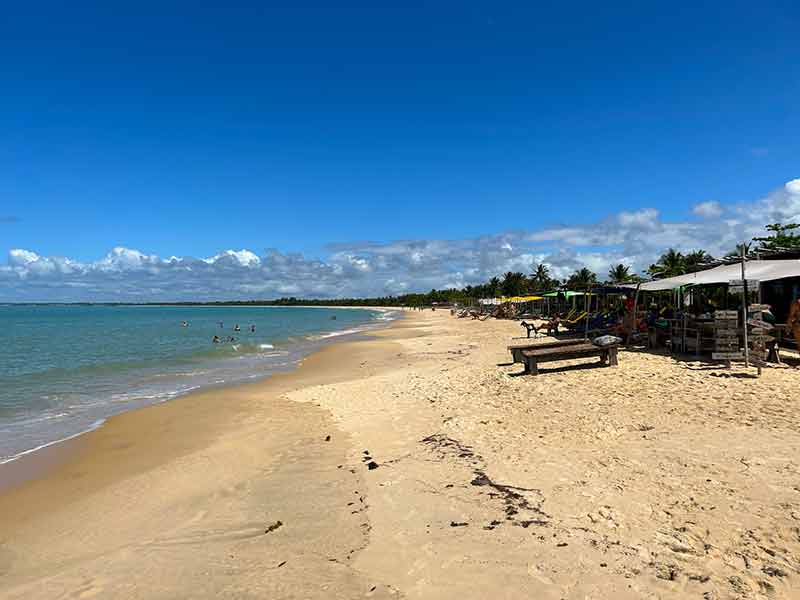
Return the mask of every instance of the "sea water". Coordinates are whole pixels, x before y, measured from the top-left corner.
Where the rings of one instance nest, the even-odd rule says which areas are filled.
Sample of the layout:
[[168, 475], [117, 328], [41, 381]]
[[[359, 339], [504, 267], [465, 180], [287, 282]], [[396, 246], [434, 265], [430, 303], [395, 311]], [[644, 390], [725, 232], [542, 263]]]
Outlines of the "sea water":
[[[340, 337], [366, 331], [393, 317], [392, 313], [371, 310], [299, 307], [0, 305], [0, 464], [96, 427], [110, 416], [131, 409], [172, 399], [195, 389], [256, 379], [293, 368], [302, 358], [321, 345]], [[222, 340], [213, 344], [214, 335]]]

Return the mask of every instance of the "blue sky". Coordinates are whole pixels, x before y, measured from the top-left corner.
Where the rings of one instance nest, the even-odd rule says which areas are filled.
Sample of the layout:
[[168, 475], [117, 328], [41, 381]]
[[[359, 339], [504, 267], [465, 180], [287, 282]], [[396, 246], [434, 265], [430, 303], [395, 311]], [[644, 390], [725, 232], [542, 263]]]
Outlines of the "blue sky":
[[[0, 299], [112, 299], [120, 290], [112, 278], [103, 285], [100, 265], [125, 255], [132, 300], [197, 294], [208, 296], [330, 295], [391, 292], [472, 281], [539, 258], [564, 271], [588, 255], [597, 269], [618, 258], [639, 269], [657, 250], [649, 241], [717, 248], [752, 230], [759, 218], [795, 217], [793, 182], [800, 174], [800, 9], [792, 2], [717, 2], [643, 6], [649, 3], [407, 2], [388, 8], [376, 3], [254, 3], [140, 2], [133, 5], [41, 2], [6, 7], [0, 29], [0, 249], [0, 277], [11, 283]], [[192, 261], [220, 256], [246, 270], [236, 276], [216, 270], [188, 276], [186, 288], [175, 288], [176, 271], [159, 267], [173, 256]], [[660, 227], [658, 237], [646, 230], [586, 243], [543, 231], [618, 229], [636, 220]], [[321, 278], [318, 267], [331, 278], [323, 288], [302, 281]], [[710, 201], [717, 208], [697, 214], [693, 207]], [[699, 233], [700, 240], [675, 234], [676, 229]], [[159, 270], [158, 281], [133, 275]], [[479, 269], [458, 258], [479, 256]]]

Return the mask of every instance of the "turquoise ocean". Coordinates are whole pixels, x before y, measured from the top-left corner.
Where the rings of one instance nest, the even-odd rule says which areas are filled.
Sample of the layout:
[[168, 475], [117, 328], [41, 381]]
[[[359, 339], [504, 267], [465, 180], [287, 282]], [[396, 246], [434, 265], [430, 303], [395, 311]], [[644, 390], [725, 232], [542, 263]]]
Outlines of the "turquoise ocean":
[[[320, 346], [373, 329], [394, 318], [397, 313], [357, 309], [281, 307], [0, 305], [0, 464], [46, 446], [100, 426], [107, 417], [135, 408], [165, 401], [200, 388], [250, 381], [294, 368], [302, 358]], [[212, 341], [215, 335], [222, 340], [216, 344]]]

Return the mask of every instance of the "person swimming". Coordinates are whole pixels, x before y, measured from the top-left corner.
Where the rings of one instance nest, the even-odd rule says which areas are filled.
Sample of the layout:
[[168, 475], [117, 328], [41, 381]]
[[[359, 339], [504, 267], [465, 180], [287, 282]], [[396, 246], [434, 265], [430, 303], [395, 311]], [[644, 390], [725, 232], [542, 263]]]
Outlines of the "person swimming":
[[234, 328], [234, 331], [237, 332], [241, 331], [239, 324], [236, 324]]
[[212, 341], [213, 344], [219, 344], [221, 341], [219, 337], [220, 336], [214, 335]]
[[188, 327], [189, 325], [188, 321], [183, 320], [181, 324], [183, 328], [184, 327]]

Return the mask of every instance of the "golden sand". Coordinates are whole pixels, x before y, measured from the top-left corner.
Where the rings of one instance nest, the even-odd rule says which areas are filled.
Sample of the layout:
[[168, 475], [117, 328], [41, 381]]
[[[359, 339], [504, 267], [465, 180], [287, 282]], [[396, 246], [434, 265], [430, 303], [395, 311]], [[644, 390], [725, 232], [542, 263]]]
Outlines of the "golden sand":
[[768, 368], [758, 380], [739, 368], [732, 371], [654, 354], [622, 351], [617, 368], [595, 368], [592, 359], [544, 365], [540, 376], [519, 376], [521, 365], [508, 365], [507, 342], [521, 332], [516, 322], [459, 320], [440, 312], [413, 313], [372, 340], [333, 345], [307, 359], [298, 371], [256, 384], [204, 392], [116, 417], [99, 430], [81, 438], [65, 461], [46, 476], [0, 495], [0, 595], [4, 598], [192, 598], [203, 597], [251, 598], [799, 598], [800, 590], [800, 368]]

